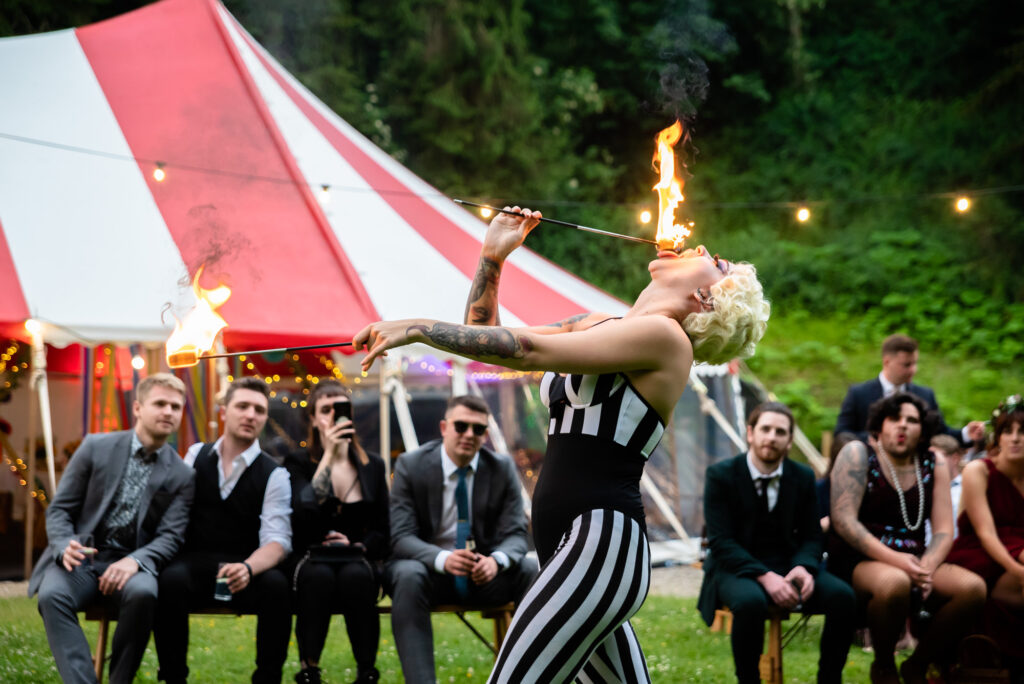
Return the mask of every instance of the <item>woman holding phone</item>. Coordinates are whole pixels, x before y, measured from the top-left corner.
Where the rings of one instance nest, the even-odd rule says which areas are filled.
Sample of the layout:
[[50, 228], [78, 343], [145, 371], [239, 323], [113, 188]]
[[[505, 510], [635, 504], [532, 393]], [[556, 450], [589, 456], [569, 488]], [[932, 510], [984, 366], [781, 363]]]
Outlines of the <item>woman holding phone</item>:
[[301, 684], [321, 682], [319, 664], [332, 613], [343, 613], [357, 669], [357, 683], [379, 681], [375, 662], [379, 641], [379, 619], [376, 608], [381, 586], [380, 564], [389, 551], [388, 491], [382, 458], [366, 452], [357, 440], [348, 390], [338, 381], [328, 379], [320, 382], [309, 397], [310, 427], [307, 450], [296, 452], [285, 459], [293, 484], [293, 531], [297, 560], [292, 574], [297, 606], [296, 638], [302, 669], [294, 679]]

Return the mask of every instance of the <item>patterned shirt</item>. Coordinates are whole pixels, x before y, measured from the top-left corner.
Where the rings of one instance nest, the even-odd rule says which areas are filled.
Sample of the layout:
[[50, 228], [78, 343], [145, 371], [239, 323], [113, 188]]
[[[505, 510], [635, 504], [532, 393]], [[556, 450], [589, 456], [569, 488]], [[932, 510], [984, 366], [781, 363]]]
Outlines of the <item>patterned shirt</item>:
[[134, 550], [136, 546], [137, 516], [140, 503], [157, 458], [157, 451], [146, 452], [137, 434], [133, 432], [130, 457], [116, 492], [106, 513], [98, 528], [98, 543], [100, 547], [126, 551]]

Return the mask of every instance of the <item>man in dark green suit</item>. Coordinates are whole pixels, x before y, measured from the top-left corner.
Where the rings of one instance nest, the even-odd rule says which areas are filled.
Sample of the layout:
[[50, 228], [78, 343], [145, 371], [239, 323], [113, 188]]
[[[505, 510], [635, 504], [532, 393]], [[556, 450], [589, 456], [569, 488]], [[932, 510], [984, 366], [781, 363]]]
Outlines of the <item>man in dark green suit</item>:
[[827, 615], [820, 645], [818, 682], [840, 682], [854, 628], [856, 604], [852, 587], [820, 568], [822, 549], [822, 534], [816, 508], [814, 473], [806, 466], [786, 459], [792, 441], [793, 419], [790, 409], [777, 401], [756, 406], [747, 423], [748, 452], [711, 466], [707, 471], [704, 501], [709, 550], [698, 606], [707, 624], [711, 624], [716, 609], [724, 604], [733, 612], [732, 649], [738, 682], [759, 682], [758, 660], [763, 647], [764, 624], [769, 606], [773, 604], [792, 611]]

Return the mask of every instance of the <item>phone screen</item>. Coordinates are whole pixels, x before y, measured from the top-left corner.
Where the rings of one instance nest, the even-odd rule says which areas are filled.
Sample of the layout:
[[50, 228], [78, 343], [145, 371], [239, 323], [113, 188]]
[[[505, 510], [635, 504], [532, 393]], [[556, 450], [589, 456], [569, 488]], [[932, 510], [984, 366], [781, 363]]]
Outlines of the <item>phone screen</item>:
[[333, 403], [333, 411], [335, 423], [339, 422], [342, 418], [352, 420], [352, 405], [350, 401], [339, 401]]

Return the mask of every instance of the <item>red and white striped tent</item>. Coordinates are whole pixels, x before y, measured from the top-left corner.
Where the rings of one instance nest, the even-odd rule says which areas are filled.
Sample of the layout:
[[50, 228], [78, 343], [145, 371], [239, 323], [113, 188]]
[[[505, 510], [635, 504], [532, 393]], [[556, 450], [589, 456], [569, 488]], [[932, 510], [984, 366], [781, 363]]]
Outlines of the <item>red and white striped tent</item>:
[[[170, 301], [179, 314], [194, 302], [186, 281], [205, 263], [202, 286], [229, 285], [234, 293], [221, 310], [229, 325], [224, 338], [228, 349], [345, 340], [371, 320], [417, 316], [460, 321], [485, 225], [361, 136], [292, 77], [214, 0], [165, 0], [119, 17], [82, 28], [0, 40], [0, 334], [24, 337], [22, 322], [31, 317], [43, 322], [46, 341], [55, 345], [165, 341], [174, 319], [161, 313]], [[621, 312], [625, 305], [526, 249], [519, 251], [504, 270], [501, 319], [508, 324], [541, 324], [587, 310]], [[159, 165], [167, 175], [161, 183], [153, 175]]]

